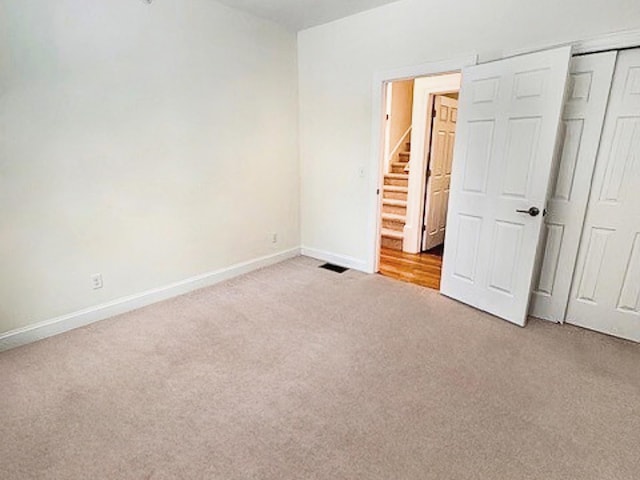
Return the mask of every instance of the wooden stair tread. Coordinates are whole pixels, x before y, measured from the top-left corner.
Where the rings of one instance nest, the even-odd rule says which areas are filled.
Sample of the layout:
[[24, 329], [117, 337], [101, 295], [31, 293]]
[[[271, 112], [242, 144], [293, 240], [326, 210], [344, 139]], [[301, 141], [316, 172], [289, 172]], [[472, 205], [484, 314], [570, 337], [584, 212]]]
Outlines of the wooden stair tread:
[[389, 173], [385, 174], [386, 179], [387, 178], [398, 179], [408, 179], [408, 174], [394, 173]]
[[403, 215], [387, 213], [382, 213], [382, 218], [385, 219], [394, 221], [405, 222], [406, 220], [405, 216]]
[[393, 199], [383, 199], [383, 204], [388, 205], [392, 205], [396, 206], [405, 207], [407, 206], [407, 201], [403, 200]]
[[400, 231], [383, 228], [382, 227], [381, 234], [384, 238], [385, 237], [401, 240], [403, 239], [403, 232]]
[[392, 192], [408, 193], [408, 187], [399, 186], [393, 185], [384, 185], [383, 188], [385, 191]]

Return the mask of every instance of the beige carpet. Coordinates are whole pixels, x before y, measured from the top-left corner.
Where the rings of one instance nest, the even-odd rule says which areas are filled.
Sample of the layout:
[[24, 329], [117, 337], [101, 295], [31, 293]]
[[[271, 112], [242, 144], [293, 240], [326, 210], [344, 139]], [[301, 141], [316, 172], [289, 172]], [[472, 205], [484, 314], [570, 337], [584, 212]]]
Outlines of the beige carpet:
[[34, 344], [0, 354], [0, 479], [325, 479], [330, 480], [497, 479], [640, 479], [640, 346], [572, 327], [533, 322], [524, 330], [441, 297], [435, 292], [377, 276], [348, 272], [342, 275], [318, 269], [317, 261], [301, 257], [226, 283]]

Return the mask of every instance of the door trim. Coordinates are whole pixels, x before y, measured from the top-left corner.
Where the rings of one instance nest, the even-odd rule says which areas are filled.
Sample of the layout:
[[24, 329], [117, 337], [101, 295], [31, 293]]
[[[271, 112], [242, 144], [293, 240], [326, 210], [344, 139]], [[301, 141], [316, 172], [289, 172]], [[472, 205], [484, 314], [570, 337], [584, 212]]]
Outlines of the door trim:
[[[428, 135], [429, 143], [426, 152], [424, 166], [424, 174], [422, 179], [423, 187], [421, 203], [422, 203], [420, 212], [421, 218], [419, 234], [419, 253], [427, 251], [424, 247], [428, 224], [427, 217], [427, 209], [429, 189], [432, 178], [430, 174], [431, 170], [431, 164], [433, 160], [433, 132], [435, 120], [435, 104], [436, 96], [441, 95], [445, 96], [449, 94], [459, 94], [460, 90], [431, 94], [429, 99], [428, 114], [431, 117], [429, 122]], [[447, 210], [448, 208], [448, 198], [447, 200]]]
[[461, 71], [464, 67], [476, 65], [478, 60], [478, 54], [459, 57], [455, 59], [429, 63], [376, 72], [373, 77], [372, 88], [372, 135], [370, 171], [376, 173], [369, 176], [370, 180], [369, 185], [367, 235], [369, 239], [368, 248], [366, 273], [378, 273], [379, 267], [382, 200], [382, 193], [384, 161], [384, 127], [383, 114], [386, 102], [386, 85], [390, 82], [425, 76]]
[[[423, 89], [416, 84], [414, 88], [413, 117], [410, 164], [406, 218], [404, 230], [403, 252], [416, 254], [421, 252], [421, 244], [424, 209], [424, 196], [426, 192], [426, 177], [428, 148], [431, 138], [431, 132], [429, 114], [431, 110], [434, 95], [444, 94], [446, 92], [459, 91], [462, 80], [462, 71], [451, 73], [452, 78], [437, 80], [438, 76], [427, 77], [427, 83], [432, 84], [429, 88]], [[441, 86], [436, 83], [443, 83]]]
[[609, 50], [617, 50], [640, 47], [640, 29], [634, 29], [610, 33], [573, 41], [557, 43], [542, 44], [532, 48], [522, 48], [504, 51], [503, 58], [520, 55], [566, 46], [573, 46], [573, 56], [580, 55], [603, 52]]

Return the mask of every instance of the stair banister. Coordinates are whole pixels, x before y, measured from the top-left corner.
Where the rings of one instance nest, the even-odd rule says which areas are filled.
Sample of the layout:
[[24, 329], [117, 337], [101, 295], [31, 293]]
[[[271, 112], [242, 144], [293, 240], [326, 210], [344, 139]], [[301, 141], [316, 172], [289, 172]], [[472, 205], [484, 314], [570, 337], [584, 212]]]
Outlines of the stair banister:
[[390, 164], [393, 158], [398, 154], [401, 147], [406, 141], [412, 130], [412, 126], [409, 126], [405, 133], [402, 136], [398, 142], [390, 152], [385, 161], [385, 171], [390, 172]]

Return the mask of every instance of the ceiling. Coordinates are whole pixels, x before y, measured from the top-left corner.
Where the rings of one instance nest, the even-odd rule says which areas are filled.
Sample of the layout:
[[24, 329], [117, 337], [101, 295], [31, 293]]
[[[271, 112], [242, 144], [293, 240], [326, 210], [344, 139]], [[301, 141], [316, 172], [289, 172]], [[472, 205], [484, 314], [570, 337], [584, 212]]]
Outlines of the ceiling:
[[393, 2], [398, 0], [217, 0], [224, 4], [279, 23], [292, 30], [300, 30], [331, 21]]

